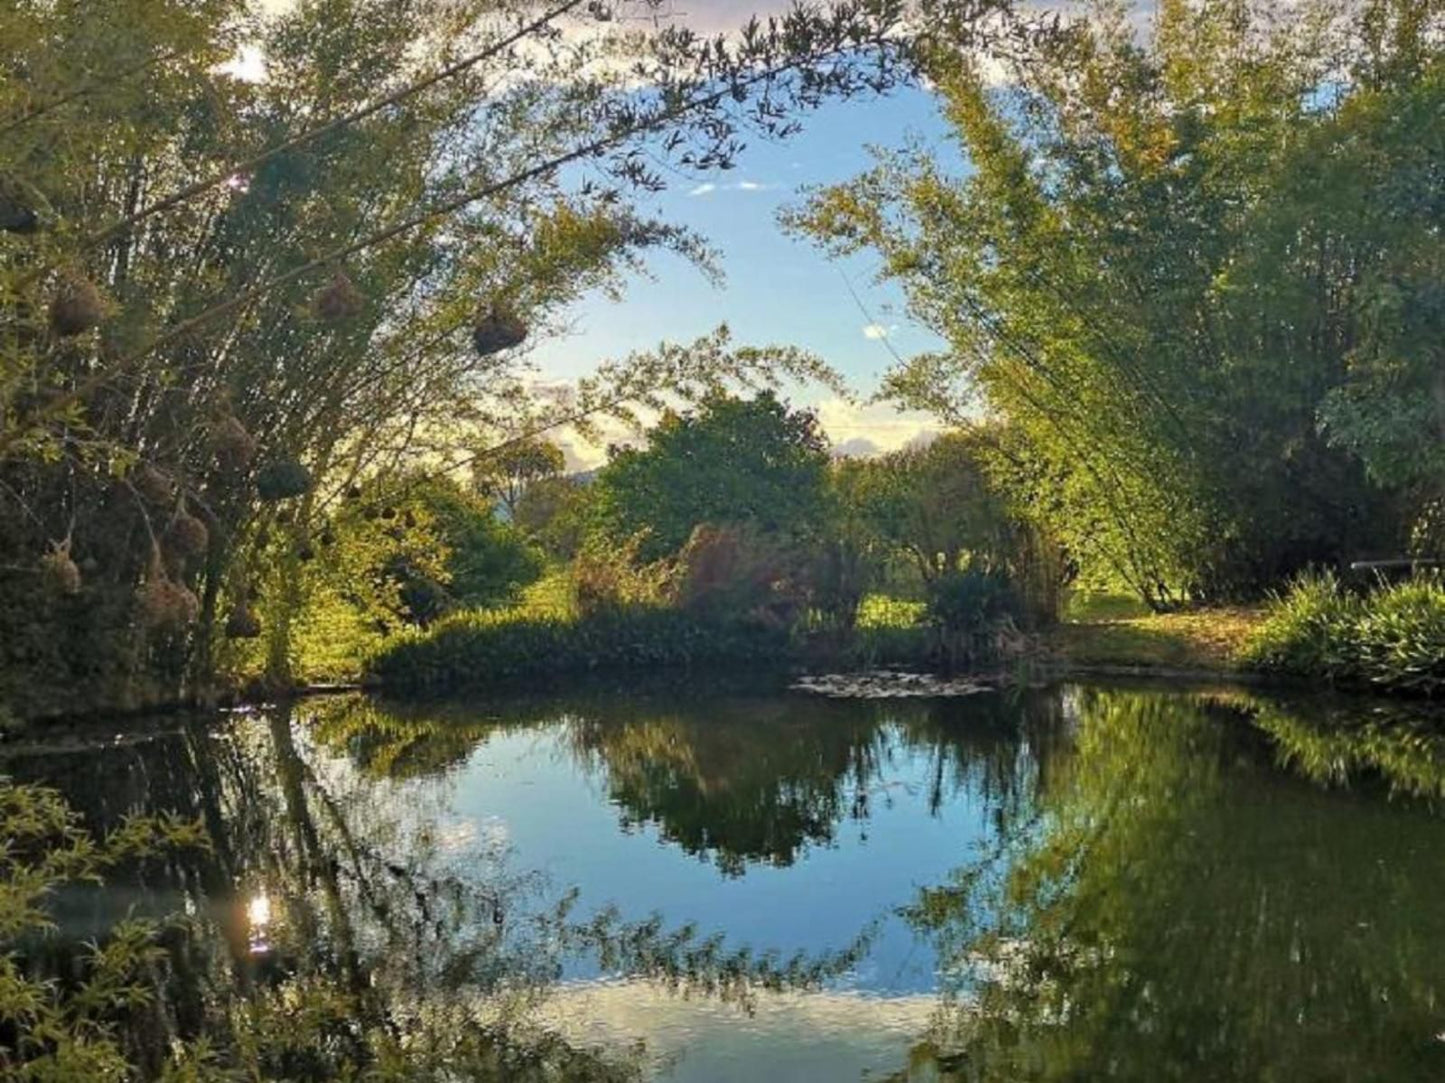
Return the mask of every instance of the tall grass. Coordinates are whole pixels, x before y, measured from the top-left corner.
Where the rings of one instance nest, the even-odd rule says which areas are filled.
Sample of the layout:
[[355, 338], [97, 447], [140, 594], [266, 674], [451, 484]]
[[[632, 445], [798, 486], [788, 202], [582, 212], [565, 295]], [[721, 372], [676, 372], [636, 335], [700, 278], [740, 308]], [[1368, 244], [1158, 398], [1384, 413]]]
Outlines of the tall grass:
[[1380, 586], [1364, 595], [1347, 591], [1331, 573], [1302, 576], [1272, 602], [1267, 617], [1245, 647], [1243, 661], [1254, 668], [1320, 679], [1343, 685], [1367, 685], [1390, 691], [1432, 695], [1445, 691], [1445, 580], [1437, 575], [1419, 576], [1406, 582]]

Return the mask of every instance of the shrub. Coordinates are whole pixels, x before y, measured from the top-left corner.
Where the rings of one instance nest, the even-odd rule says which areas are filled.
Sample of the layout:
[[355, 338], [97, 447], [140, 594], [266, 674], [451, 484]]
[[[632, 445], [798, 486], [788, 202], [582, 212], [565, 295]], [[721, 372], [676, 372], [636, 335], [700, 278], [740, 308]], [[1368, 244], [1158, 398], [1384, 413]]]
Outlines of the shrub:
[[1011, 581], [1000, 572], [971, 569], [944, 574], [930, 584], [926, 612], [928, 621], [936, 629], [942, 658], [950, 665], [994, 659], [1002, 653], [1000, 635], [1016, 628], [1021, 615], [1021, 603]]
[[787, 635], [751, 622], [707, 622], [676, 610], [651, 606], [600, 609], [573, 619], [533, 615], [522, 611], [475, 611], [446, 619], [424, 634], [413, 634], [392, 642], [367, 663], [367, 678], [392, 691], [436, 693], [503, 685], [599, 670], [653, 669], [707, 664], [720, 665], [774, 661], [786, 656]]
[[789, 556], [782, 544], [747, 526], [702, 524], [695, 528], [678, 556], [673, 592], [677, 607], [703, 620], [745, 619], [780, 628], [792, 626], [800, 608], [797, 593], [790, 581]]
[[1433, 694], [1445, 689], [1445, 581], [1436, 575], [1392, 585], [1372, 596], [1356, 626], [1354, 638], [1364, 667], [1371, 681], [1382, 686], [1403, 691]]
[[667, 561], [641, 563], [637, 557], [645, 535], [639, 534], [618, 545], [599, 538], [591, 539], [571, 564], [570, 577], [575, 612], [583, 617], [661, 603], [669, 592], [673, 568]]
[[1359, 653], [1354, 637], [1362, 606], [1360, 598], [1344, 591], [1333, 572], [1303, 574], [1292, 581], [1284, 593], [1271, 598], [1266, 618], [1244, 649], [1244, 662], [1253, 668], [1337, 679], [1357, 678]]
[[1361, 597], [1343, 590], [1333, 575], [1325, 574], [1298, 578], [1284, 595], [1274, 598], [1269, 615], [1245, 649], [1244, 661], [1253, 667], [1346, 684], [1369, 684], [1389, 691], [1435, 694], [1445, 688], [1445, 580], [1437, 575], [1420, 576], [1401, 583], [1381, 586]]

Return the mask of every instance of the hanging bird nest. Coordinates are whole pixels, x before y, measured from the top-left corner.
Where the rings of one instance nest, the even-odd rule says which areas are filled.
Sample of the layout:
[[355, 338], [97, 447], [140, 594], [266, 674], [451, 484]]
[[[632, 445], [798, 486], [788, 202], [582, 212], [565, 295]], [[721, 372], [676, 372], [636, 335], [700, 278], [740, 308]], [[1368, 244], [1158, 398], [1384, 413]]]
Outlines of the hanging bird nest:
[[347, 488], [345, 494], [345, 498], [350, 501], [355, 501], [361, 499], [362, 495], [362, 491], [359, 486], [353, 485]]
[[302, 562], [310, 562], [315, 558], [316, 554], [314, 547], [308, 542], [302, 542], [297, 550], [297, 557]]
[[260, 620], [250, 608], [248, 604], [242, 603], [232, 610], [225, 624], [224, 630], [227, 638], [232, 639], [254, 639], [260, 636], [262, 629]]
[[393, 520], [397, 517], [397, 512], [395, 508], [389, 506], [382, 509], [380, 513], [381, 519], [389, 521]]
[[52, 300], [49, 312], [51, 329], [59, 336], [68, 337], [79, 335], [92, 329], [100, 323], [105, 314], [105, 303], [97, 287], [81, 275], [69, 275], [63, 279]]
[[477, 322], [473, 330], [473, 344], [479, 356], [485, 357], [520, 345], [528, 337], [529, 327], [515, 313], [507, 309], [494, 307]]
[[140, 463], [130, 474], [131, 483], [140, 496], [151, 503], [160, 504], [168, 503], [175, 495], [176, 484], [169, 475], [149, 463]]
[[7, 177], [0, 177], [0, 231], [24, 235], [32, 234], [40, 230], [41, 222], [37, 207], [40, 202], [38, 195], [26, 185]]
[[147, 627], [155, 629], [180, 629], [195, 621], [199, 613], [199, 602], [194, 593], [184, 586], [175, 582], [153, 566], [150, 578], [138, 588], [136, 594], [139, 611], [143, 622]]
[[167, 528], [163, 540], [168, 553], [182, 558], [198, 555], [206, 550], [209, 540], [209, 532], [205, 524], [198, 518], [181, 509]]
[[338, 271], [326, 285], [316, 293], [313, 299], [313, 310], [318, 318], [326, 322], [335, 323], [354, 318], [364, 311], [366, 299], [344, 272]]
[[257, 442], [240, 421], [233, 416], [227, 414], [212, 425], [209, 435], [209, 445], [219, 464], [227, 470], [238, 470], [248, 465], [256, 455], [258, 448]]
[[40, 561], [42, 575], [48, 588], [57, 594], [64, 595], [76, 595], [82, 588], [82, 573], [69, 554], [69, 540], [55, 544], [51, 552], [45, 554]]
[[322, 531], [318, 539], [321, 545], [325, 547], [331, 547], [336, 543], [337, 537], [334, 531], [328, 527]]
[[310, 473], [302, 464], [293, 459], [282, 459], [266, 464], [257, 474], [257, 491], [263, 501], [274, 502], [302, 495], [311, 488], [312, 480]]

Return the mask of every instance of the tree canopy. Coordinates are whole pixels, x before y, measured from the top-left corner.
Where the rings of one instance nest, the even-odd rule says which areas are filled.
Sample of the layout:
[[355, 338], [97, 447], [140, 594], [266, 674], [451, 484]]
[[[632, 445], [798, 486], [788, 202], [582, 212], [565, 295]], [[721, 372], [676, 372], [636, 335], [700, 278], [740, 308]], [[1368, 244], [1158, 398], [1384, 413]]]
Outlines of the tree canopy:
[[710, 397], [696, 411], [668, 413], [649, 433], [646, 447], [617, 447], [595, 481], [596, 516], [615, 538], [647, 532], [638, 555], [651, 560], [678, 552], [697, 526], [708, 523], [744, 524], [772, 534], [799, 538], [821, 523], [829, 459], [827, 443], [811, 413], [787, 408], [773, 393], [764, 392], [751, 399], [723, 396]]
[[972, 170], [955, 178], [923, 147], [883, 156], [867, 174], [816, 193], [789, 221], [835, 253], [878, 252], [882, 275], [904, 283], [914, 314], [948, 340], [947, 350], [900, 364], [887, 383], [893, 397], [958, 422], [979, 405], [1007, 423], [1023, 492], [1094, 579], [1125, 583], [1155, 605], [1255, 593], [1301, 566], [1403, 547], [1410, 520], [1442, 486], [1438, 288], [1441, 65], [1438, 5], [1386, 0], [1345, 7], [1321, 0], [1292, 5], [1164, 0], [1143, 34], [1121, 5], [1098, 4], [1005, 61], [1006, 79], [958, 52], [936, 49], [928, 65], [947, 115], [965, 148]]

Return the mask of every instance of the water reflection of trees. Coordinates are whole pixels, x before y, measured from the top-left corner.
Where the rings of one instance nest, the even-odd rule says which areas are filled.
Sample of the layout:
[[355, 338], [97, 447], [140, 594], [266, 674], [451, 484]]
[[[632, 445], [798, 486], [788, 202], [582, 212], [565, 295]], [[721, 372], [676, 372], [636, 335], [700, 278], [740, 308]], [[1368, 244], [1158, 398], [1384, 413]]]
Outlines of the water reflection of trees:
[[[1042, 790], [1039, 822], [1006, 838], [998, 853], [922, 894], [908, 916], [937, 943], [951, 978], [939, 1030], [914, 1058], [959, 1080], [1168, 1079], [1411, 1080], [1440, 1077], [1445, 1068], [1439, 1008], [1445, 989], [1445, 870], [1435, 858], [1445, 831], [1430, 810], [1335, 794], [1273, 770], [1281, 753], [1313, 774], [1300, 717], [1288, 724], [1278, 703], [1249, 727], [1246, 714], [1200, 697], [1109, 690], [1073, 696], [1076, 740]], [[1382, 733], [1368, 727], [1354, 746], [1336, 732], [1319, 762], [1366, 759], [1403, 779], [1429, 779], [1421, 764], [1436, 761], [1434, 742], [1405, 740], [1392, 749], [1417, 748], [1410, 767], [1373, 752]]]
[[645, 696], [602, 695], [492, 702], [483, 711], [458, 705], [384, 706], [368, 700], [339, 701], [319, 706], [314, 732], [329, 748], [346, 753], [360, 770], [378, 777], [409, 778], [439, 772], [463, 761], [472, 748], [503, 728], [556, 725], [581, 768], [602, 778], [626, 828], [653, 824], [664, 841], [715, 862], [725, 874], [741, 874], [750, 863], [789, 866], [811, 845], [829, 846], [844, 822], [867, 822], [873, 802], [891, 799], [883, 784], [901, 756], [928, 758], [925, 802], [935, 815], [957, 792], [970, 790], [1000, 822], [1021, 814], [1047, 762], [1043, 750], [1059, 737], [1055, 695], [975, 696], [963, 701], [837, 702], [806, 696], [652, 694]]
[[[421, 792], [395, 780], [436, 776], [489, 732], [488, 725], [451, 727], [438, 720], [396, 718], [365, 704], [328, 704], [315, 727], [297, 726], [285, 710], [241, 719], [219, 731], [185, 725], [101, 754], [34, 754], [7, 761], [5, 771], [60, 787], [99, 831], [135, 810], [172, 812], [204, 822], [213, 847], [127, 868], [104, 891], [69, 889], [56, 907], [65, 935], [32, 963], [62, 972], [79, 936], [103, 936], [125, 913], [194, 915], [188, 936], [174, 941], [159, 1017], [166, 1027], [130, 1027], [134, 1056], [148, 1074], [158, 1071], [170, 1036], [206, 1033], [225, 1022], [224, 1053], [282, 1078], [329, 1078], [412, 1047], [475, 1072], [466, 1078], [613, 1078], [630, 1066], [535, 1032], [526, 1021], [569, 953], [591, 954], [615, 972], [656, 980], [684, 991], [745, 1000], [757, 989], [812, 988], [854, 964], [863, 942], [841, 953], [777, 960], [650, 921], [627, 923], [608, 913], [576, 921], [568, 895], [549, 893], [538, 879], [512, 869], [509, 856], [476, 839], [460, 850], [437, 830], [448, 797], [444, 781]], [[361, 769], [310, 742], [334, 740]]]
[[831, 844], [843, 822], [868, 820], [874, 802], [893, 800], [885, 784], [901, 757], [928, 757], [926, 804], [934, 814], [955, 794], [966, 788], [979, 796], [997, 817], [1008, 818], [1026, 804], [1042, 765], [1037, 748], [1051, 737], [1046, 698], [1004, 703], [1002, 697], [976, 698], [965, 705], [944, 701], [838, 703], [803, 697], [765, 699], [734, 698], [711, 701], [703, 709], [676, 707], [638, 718], [625, 711], [596, 711], [575, 716], [568, 728], [569, 741], [581, 761], [606, 777], [609, 793], [627, 825], [654, 824], [662, 838], [689, 853], [710, 858], [726, 873], [739, 874], [751, 863], [788, 866], [809, 846]]

